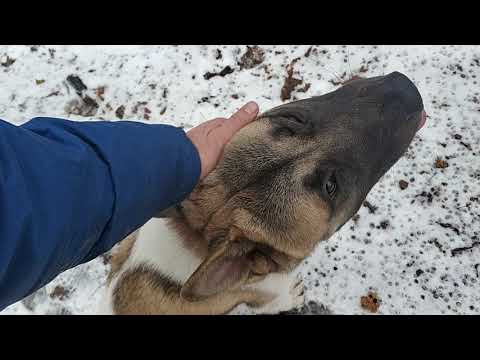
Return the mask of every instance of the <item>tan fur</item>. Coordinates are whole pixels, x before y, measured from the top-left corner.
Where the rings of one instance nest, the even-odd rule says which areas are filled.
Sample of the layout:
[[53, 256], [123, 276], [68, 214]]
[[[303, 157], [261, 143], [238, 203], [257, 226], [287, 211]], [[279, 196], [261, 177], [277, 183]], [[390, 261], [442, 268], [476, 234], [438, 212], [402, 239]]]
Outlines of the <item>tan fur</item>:
[[107, 284], [110, 284], [112, 280], [115, 276], [120, 270], [130, 255], [137, 236], [138, 234], [138, 230], [131, 234], [120, 243], [117, 249], [113, 252], [110, 264], [111, 264], [111, 269], [109, 274], [107, 278]]
[[169, 227], [173, 229], [179, 236], [185, 247], [189, 249], [196, 254], [199, 258], [205, 258], [208, 253], [208, 243], [204, 237], [198, 231], [193, 229], [184, 219], [179, 219], [173, 218], [168, 221]]
[[261, 294], [255, 291], [249, 290], [238, 290], [227, 292], [196, 302], [190, 302], [181, 298], [180, 294], [181, 286], [164, 277], [159, 273], [144, 267], [141, 267], [123, 274], [121, 280], [114, 293], [114, 309], [116, 314], [121, 315], [214, 315], [227, 313], [240, 303], [246, 303], [252, 306], [260, 306], [265, 304], [272, 300], [272, 296], [267, 294]]

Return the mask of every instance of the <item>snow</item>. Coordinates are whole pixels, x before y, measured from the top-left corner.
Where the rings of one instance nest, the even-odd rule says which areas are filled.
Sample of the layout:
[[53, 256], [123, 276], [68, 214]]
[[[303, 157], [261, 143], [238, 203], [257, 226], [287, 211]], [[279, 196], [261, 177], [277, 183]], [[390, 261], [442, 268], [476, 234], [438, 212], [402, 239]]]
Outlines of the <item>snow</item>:
[[[356, 73], [362, 65], [369, 69], [363, 76], [374, 76], [396, 71], [403, 72], [415, 82], [422, 94], [428, 115], [427, 124], [417, 135], [407, 153], [381, 180], [371, 191], [366, 200], [378, 208], [373, 214], [367, 207], [361, 207], [357, 221], [351, 220], [330, 240], [319, 245], [315, 253], [300, 266], [307, 287], [306, 298], [327, 308], [334, 314], [366, 314], [359, 300], [370, 291], [376, 292], [381, 300], [378, 314], [479, 314], [480, 302], [480, 246], [453, 254], [452, 249], [471, 246], [480, 237], [480, 161], [479, 154], [480, 132], [480, 98], [478, 82], [480, 75], [480, 46], [315, 46], [308, 57], [303, 56], [311, 46], [260, 46], [265, 52], [265, 62], [251, 69], [240, 69], [238, 62], [247, 46], [42, 46], [0, 46], [0, 64], [8, 64], [7, 56], [16, 61], [8, 66], [0, 65], [0, 118], [18, 125], [40, 114], [78, 120], [118, 120], [114, 111], [121, 105], [126, 106], [124, 119], [154, 123], [169, 123], [188, 128], [211, 118], [229, 115], [248, 100], [256, 100], [263, 111], [282, 103], [280, 93], [286, 73], [286, 66], [295, 58], [300, 57], [294, 68], [294, 76], [312, 84], [306, 92], [293, 91], [292, 95], [299, 99], [329, 92], [337, 87], [331, 81], [344, 74]], [[30, 299], [32, 311], [20, 303], [10, 306], [0, 314], [89, 314], [95, 311], [108, 269], [101, 257], [64, 273]], [[88, 118], [68, 113], [68, 105], [78, 97], [65, 80], [69, 74], [79, 75], [89, 89], [87, 93], [101, 104], [96, 114]], [[234, 73], [205, 80], [202, 74], [221, 71], [227, 64], [234, 69]], [[442, 169], [434, 166], [437, 157], [447, 160], [449, 167]], [[105, 86], [104, 101], [97, 100], [94, 89]], [[58, 285], [69, 291], [63, 298], [54, 292]], [[409, 185], [404, 191], [399, 188], [399, 180], [408, 180]], [[217, 49], [221, 49], [222, 59], [216, 59]], [[382, 221], [389, 221], [385, 228], [379, 226]], [[248, 313], [244, 306], [236, 313]], [[442, 227], [438, 222], [455, 227]]]

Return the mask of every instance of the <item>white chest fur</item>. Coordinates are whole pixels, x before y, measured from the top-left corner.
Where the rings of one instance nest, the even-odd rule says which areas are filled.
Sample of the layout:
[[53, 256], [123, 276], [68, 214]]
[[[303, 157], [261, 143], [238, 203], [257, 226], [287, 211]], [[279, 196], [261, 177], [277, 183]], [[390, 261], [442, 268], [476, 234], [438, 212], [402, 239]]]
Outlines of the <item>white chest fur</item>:
[[155, 218], [146, 223], [140, 230], [129, 260], [127, 266], [137, 266], [141, 264], [147, 264], [164, 275], [181, 284], [185, 283], [192, 273], [197, 269], [201, 262], [201, 259], [188, 249], [184, 247], [183, 242], [180, 238], [177, 233], [168, 227], [165, 220]]
[[175, 231], [168, 227], [165, 219], [160, 219], [154, 218], [149, 221], [140, 229], [130, 255], [121, 270], [111, 282], [104, 295], [104, 301], [100, 304], [99, 311], [102, 314], [111, 314], [111, 304], [112, 292], [116, 285], [118, 279], [123, 273], [140, 265], [146, 265], [182, 285], [198, 267], [201, 263], [201, 259], [188, 249], [184, 247], [183, 242]]

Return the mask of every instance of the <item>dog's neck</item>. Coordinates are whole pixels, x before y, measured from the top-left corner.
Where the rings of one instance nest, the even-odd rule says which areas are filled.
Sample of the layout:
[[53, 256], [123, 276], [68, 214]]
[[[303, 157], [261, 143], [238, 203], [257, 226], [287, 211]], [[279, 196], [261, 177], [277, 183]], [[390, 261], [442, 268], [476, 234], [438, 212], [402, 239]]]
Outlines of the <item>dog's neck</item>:
[[185, 216], [182, 216], [180, 211], [178, 216], [167, 219], [167, 223], [168, 227], [178, 235], [178, 239], [182, 244], [184, 248], [192, 252], [193, 254], [203, 260], [207, 255], [208, 251], [208, 241], [203, 237], [201, 233], [192, 228], [187, 221]]

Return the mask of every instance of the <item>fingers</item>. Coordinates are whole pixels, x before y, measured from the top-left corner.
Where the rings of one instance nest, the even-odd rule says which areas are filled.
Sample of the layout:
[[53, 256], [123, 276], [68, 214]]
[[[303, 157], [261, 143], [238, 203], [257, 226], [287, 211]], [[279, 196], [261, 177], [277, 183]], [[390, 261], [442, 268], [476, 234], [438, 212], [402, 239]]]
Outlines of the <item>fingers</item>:
[[249, 102], [241, 108], [228, 119], [224, 123], [222, 127], [222, 131], [225, 138], [230, 139], [236, 132], [249, 123], [255, 119], [259, 111], [258, 105], [254, 102]]
[[217, 127], [222, 125], [225, 120], [226, 119], [220, 118], [214, 118], [216, 119], [209, 120], [205, 122], [200, 125], [204, 130], [207, 133], [211, 131], [212, 129], [217, 128]]

